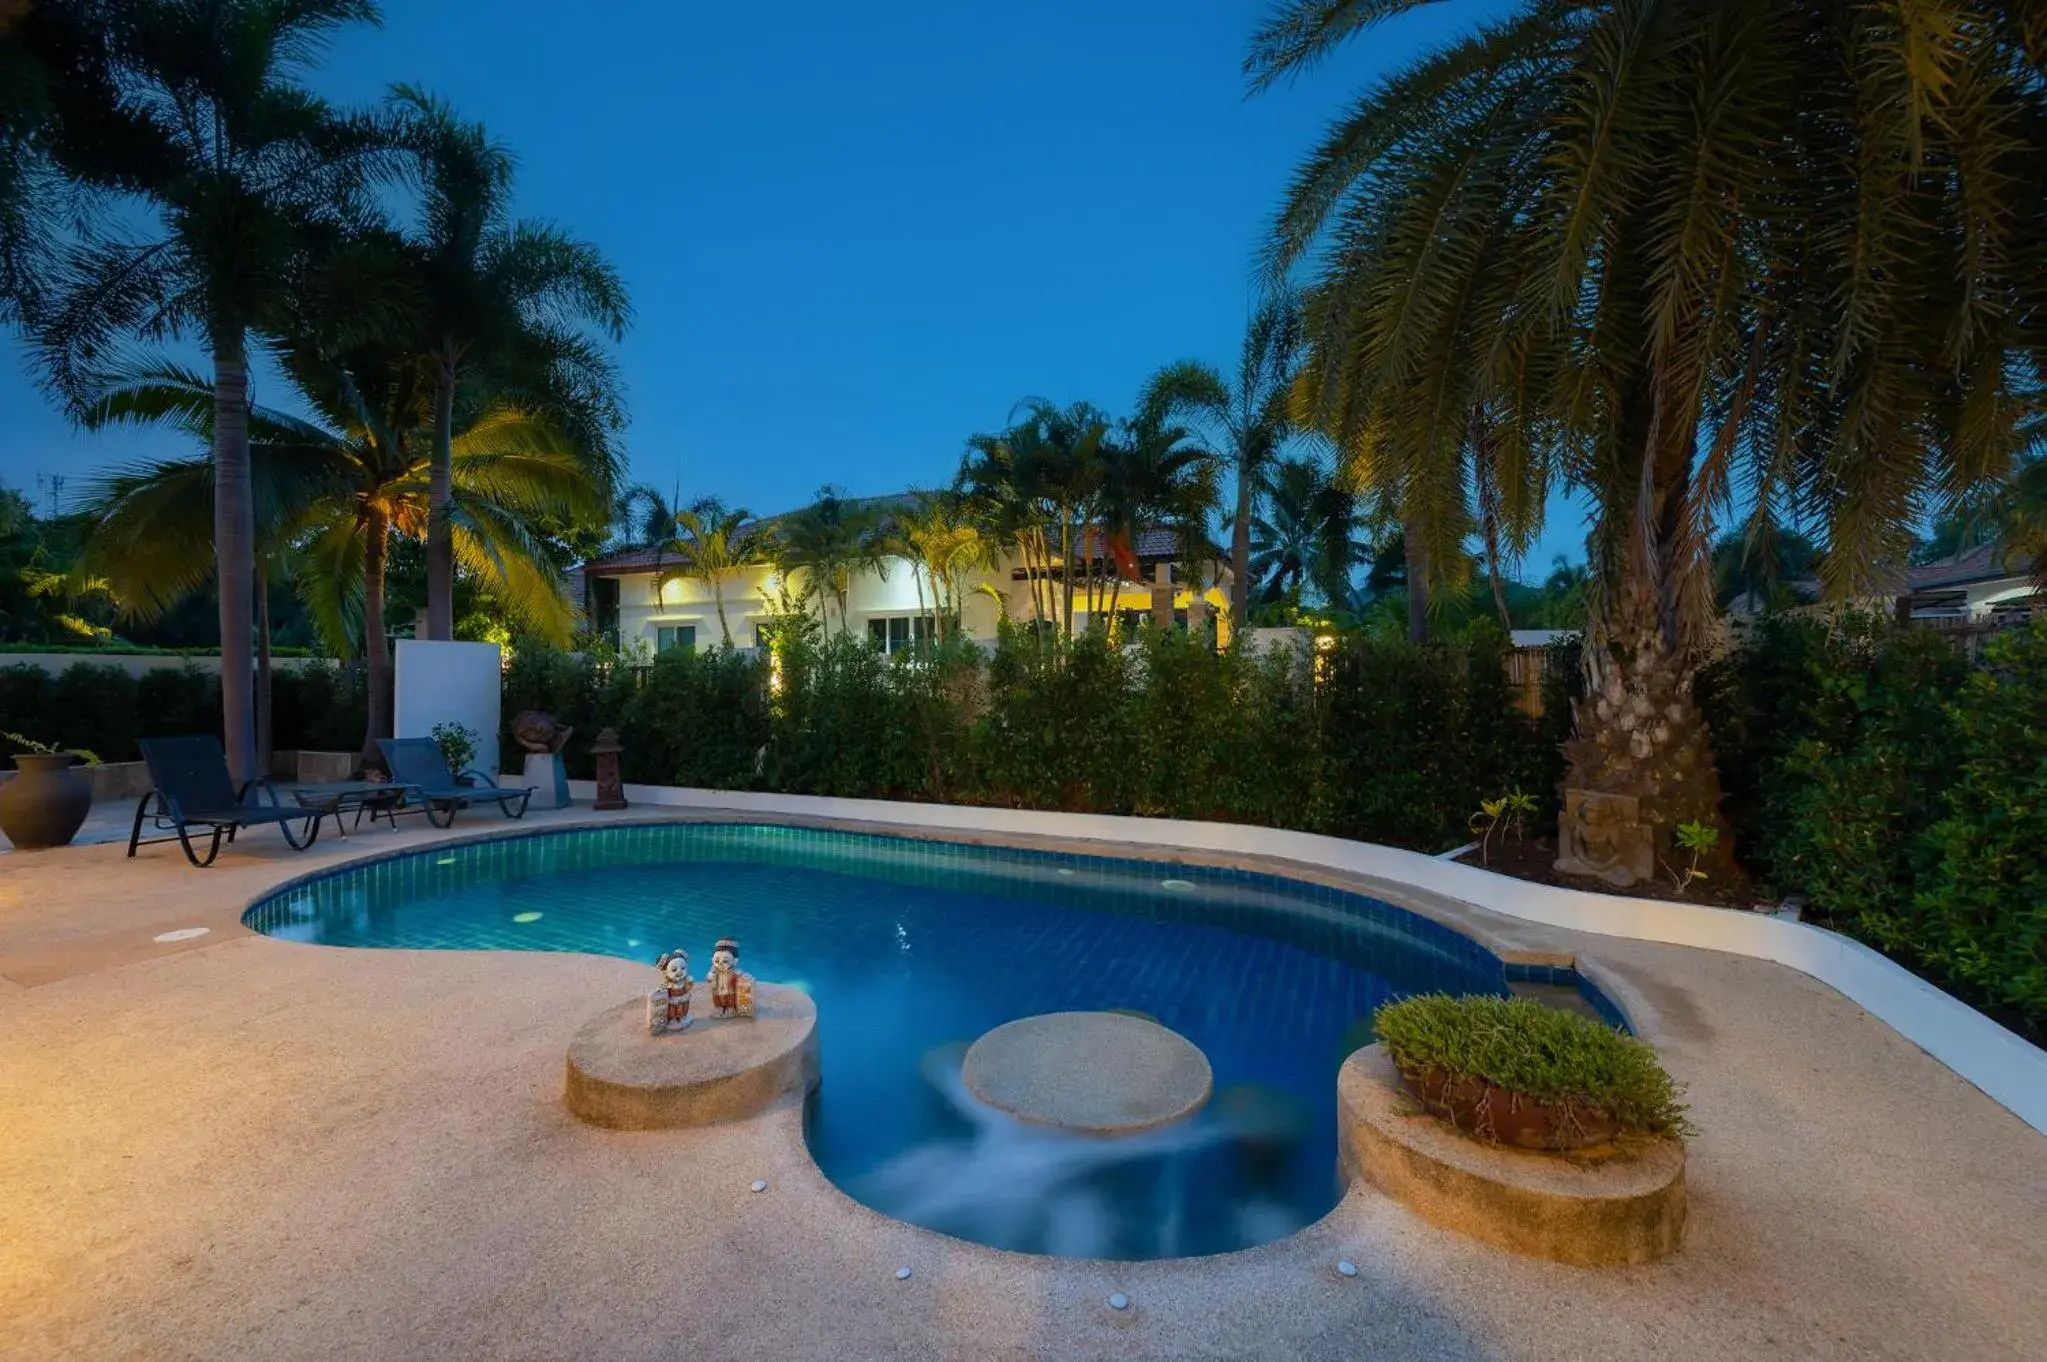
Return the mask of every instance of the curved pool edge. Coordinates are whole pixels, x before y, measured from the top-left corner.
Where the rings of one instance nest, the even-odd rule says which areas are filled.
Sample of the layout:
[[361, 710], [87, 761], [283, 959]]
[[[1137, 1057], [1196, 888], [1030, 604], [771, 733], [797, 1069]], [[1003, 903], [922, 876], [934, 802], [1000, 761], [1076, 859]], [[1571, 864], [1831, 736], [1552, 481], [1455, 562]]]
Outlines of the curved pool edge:
[[[1714, 950], [1783, 965], [1829, 986], [1937, 1060], [2037, 1132], [2047, 1136], [2047, 1052], [1857, 941], [1816, 926], [1746, 911], [1598, 893], [1516, 879], [1407, 850], [1306, 832], [1238, 824], [653, 786], [627, 785], [625, 795], [639, 806], [763, 815], [805, 816], [960, 832], [1030, 835], [1279, 860], [1362, 876], [1532, 924], [1623, 939]], [[1655, 1040], [1654, 1021], [1623, 1003], [1631, 1024], [1650, 1023], [1642, 1033]], [[593, 798], [593, 782], [570, 781], [574, 798]], [[1397, 906], [1431, 915], [1403, 898]]]
[[[1331, 890], [1393, 909], [1472, 944], [1499, 964], [1508, 982], [1533, 981], [1575, 987], [1588, 1005], [1613, 1024], [1657, 1044], [1662, 1027], [1642, 994], [1608, 968], [1578, 952], [1528, 948], [1469, 911], [1474, 907], [1399, 882], [1255, 853], [1232, 855], [1150, 844], [1054, 837], [1028, 832], [978, 831], [966, 836], [951, 828], [797, 813], [765, 813], [752, 810], [688, 807], [620, 815], [581, 810], [578, 816], [536, 827], [510, 821], [420, 843], [376, 848], [283, 880], [250, 898], [236, 913], [239, 926], [260, 936], [272, 935], [249, 920], [260, 910], [320, 882], [377, 863], [398, 861], [508, 840], [538, 840], [603, 829], [698, 824], [775, 827], [836, 833], [895, 841], [929, 841], [962, 848], [982, 847], [1048, 856], [1072, 855], [1116, 863], [1174, 864], [1235, 871]], [[908, 810], [945, 806], [907, 805], [894, 806]]]

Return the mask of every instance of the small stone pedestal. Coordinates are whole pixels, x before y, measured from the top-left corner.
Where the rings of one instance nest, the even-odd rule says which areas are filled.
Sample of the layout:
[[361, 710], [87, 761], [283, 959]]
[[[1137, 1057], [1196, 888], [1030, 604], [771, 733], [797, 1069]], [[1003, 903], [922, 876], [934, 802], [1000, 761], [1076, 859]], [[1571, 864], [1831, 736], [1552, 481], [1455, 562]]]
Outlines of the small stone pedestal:
[[525, 756], [524, 766], [520, 783], [533, 787], [534, 793], [530, 802], [530, 808], [567, 808], [571, 802], [563, 763], [559, 754], [527, 752]]
[[[656, 1036], [647, 1032], [645, 996], [630, 999], [598, 1015], [575, 1035], [567, 1054], [565, 1100], [571, 1112], [588, 1123], [615, 1129], [659, 1129], [703, 1125], [743, 1118], [774, 1105], [786, 1096], [807, 1094], [819, 1081], [815, 1006], [802, 990], [760, 982], [755, 989], [756, 1015], [749, 1019], [695, 1015], [688, 1029]], [[708, 991], [700, 987], [696, 997], [707, 1004]]]
[[1439, 1226], [1518, 1253], [1581, 1266], [1640, 1264], [1665, 1257], [1681, 1247], [1687, 1210], [1683, 1144], [1671, 1138], [1626, 1137], [1607, 1147], [1554, 1155], [1494, 1146], [1463, 1135], [1425, 1112], [1402, 1090], [1396, 1069], [1381, 1045], [1354, 1052], [1339, 1070], [1339, 1136], [1344, 1170]]
[[1023, 1120], [1091, 1134], [1116, 1135], [1151, 1129], [1191, 1116], [1206, 1103], [1213, 1090], [1212, 1068], [1200, 1050], [1184, 1037], [1152, 1021], [1116, 1012], [1064, 1012], [1028, 1017], [992, 1029], [967, 1049], [961, 1080], [981, 1101]]

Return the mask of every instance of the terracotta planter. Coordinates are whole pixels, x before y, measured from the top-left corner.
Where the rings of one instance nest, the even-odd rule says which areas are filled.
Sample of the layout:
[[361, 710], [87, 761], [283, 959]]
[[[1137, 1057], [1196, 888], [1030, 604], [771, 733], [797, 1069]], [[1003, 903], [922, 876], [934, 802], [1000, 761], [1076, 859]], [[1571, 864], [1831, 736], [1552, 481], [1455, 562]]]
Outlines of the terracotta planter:
[[67, 845], [84, 822], [92, 802], [91, 785], [72, 771], [73, 753], [55, 754], [18, 754], [13, 759], [19, 774], [0, 787], [0, 830], [17, 849], [35, 849]]
[[1617, 1133], [1611, 1115], [1598, 1109], [1553, 1107], [1474, 1077], [1454, 1078], [1438, 1065], [1415, 1073], [1401, 1071], [1402, 1086], [1432, 1114], [1446, 1119], [1460, 1131], [1504, 1145], [1537, 1150], [1572, 1150], [1603, 1144]]

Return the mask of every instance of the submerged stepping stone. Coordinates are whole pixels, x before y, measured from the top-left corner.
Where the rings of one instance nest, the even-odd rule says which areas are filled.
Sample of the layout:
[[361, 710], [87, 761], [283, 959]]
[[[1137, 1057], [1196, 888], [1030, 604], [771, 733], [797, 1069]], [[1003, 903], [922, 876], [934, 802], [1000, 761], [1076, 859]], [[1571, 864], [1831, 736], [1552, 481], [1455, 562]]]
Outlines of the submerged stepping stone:
[[592, 1124], [615, 1129], [655, 1129], [702, 1125], [742, 1118], [816, 1087], [819, 1077], [815, 1006], [806, 994], [796, 988], [760, 983], [755, 986], [753, 1018], [697, 1017], [685, 1031], [649, 1035], [644, 994], [604, 1011], [580, 1030], [568, 1049], [565, 1100], [572, 1113]]
[[1191, 1116], [1206, 1103], [1213, 1089], [1212, 1069], [1200, 1050], [1185, 1038], [1151, 1020], [1117, 1012], [1060, 1012], [1021, 1019], [990, 1030], [968, 1049], [961, 1074], [966, 1085], [982, 1102], [1026, 1121], [1095, 1134], [1124, 1134], [1153, 1128]]

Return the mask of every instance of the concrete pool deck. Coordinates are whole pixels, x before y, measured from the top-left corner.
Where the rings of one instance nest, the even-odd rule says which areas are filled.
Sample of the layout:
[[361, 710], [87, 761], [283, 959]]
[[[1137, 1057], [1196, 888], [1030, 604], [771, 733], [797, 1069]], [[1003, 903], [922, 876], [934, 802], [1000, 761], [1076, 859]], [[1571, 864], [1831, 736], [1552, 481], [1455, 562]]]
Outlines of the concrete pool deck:
[[[1411, 904], [1528, 950], [1574, 953], [1594, 962], [1689, 1091], [1702, 1134], [1689, 1149], [1689, 1239], [1677, 1257], [1643, 1268], [1589, 1270], [1517, 1258], [1436, 1230], [1364, 1187], [1301, 1234], [1239, 1255], [1135, 1264], [1045, 1260], [986, 1250], [888, 1220], [840, 1195], [810, 1163], [793, 1104], [736, 1124], [693, 1130], [612, 1133], [579, 1124], [561, 1104], [562, 1053], [586, 1019], [651, 984], [649, 965], [573, 955], [332, 949], [274, 941], [239, 927], [241, 909], [268, 887], [325, 865], [480, 833], [645, 816], [571, 809], [507, 825], [487, 812], [443, 833], [409, 825], [291, 854], [271, 831], [252, 834], [203, 872], [163, 845], [126, 860], [117, 844], [0, 856], [0, 1352], [26, 1358], [689, 1357], [2037, 1358], [2047, 1327], [2047, 1139], [1822, 983], [1762, 960], [1530, 926], [1448, 903]], [[159, 945], [155, 935], [203, 925], [207, 935]]]

